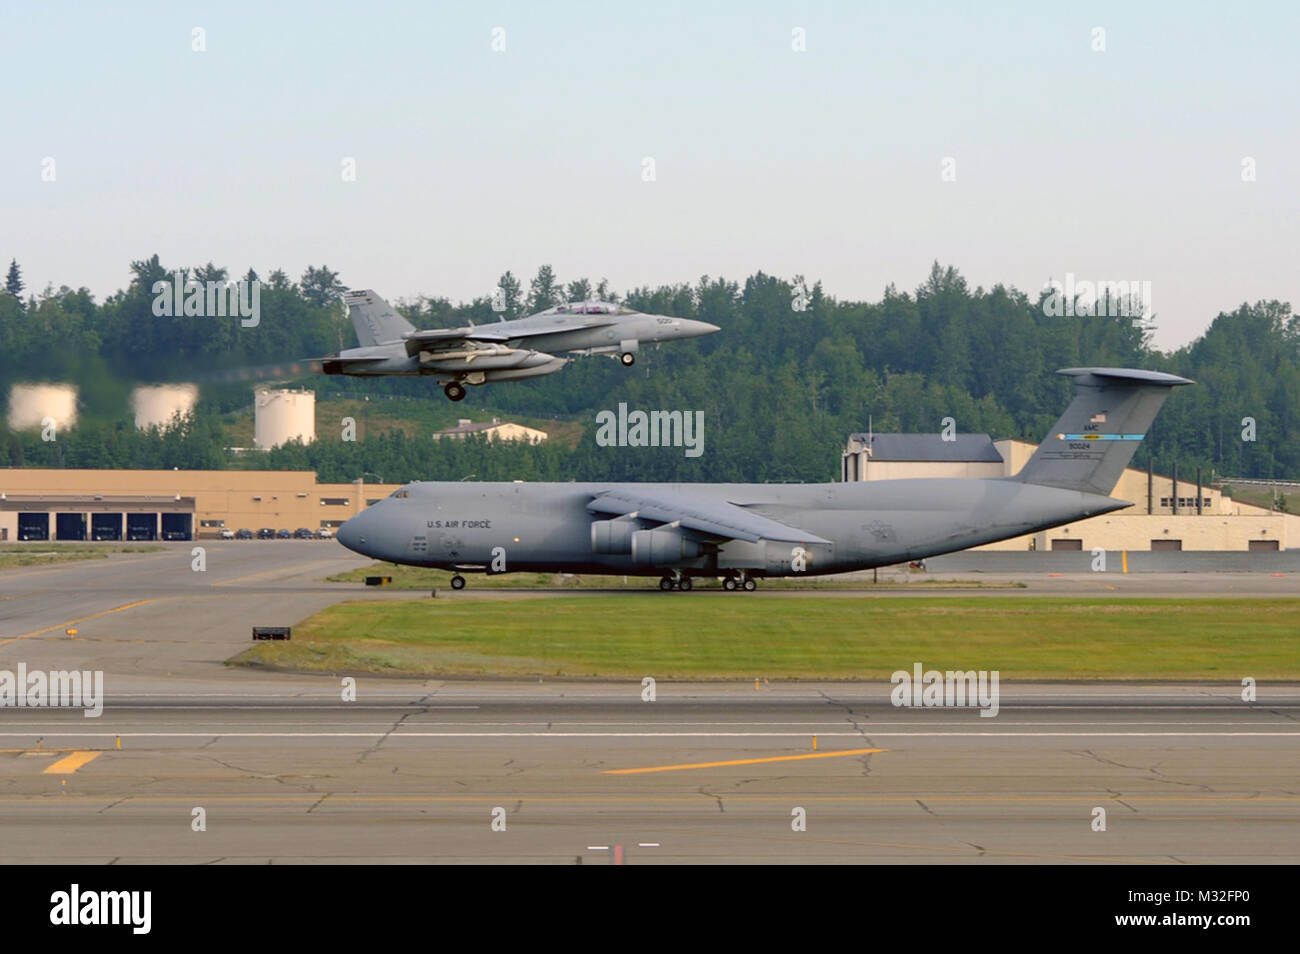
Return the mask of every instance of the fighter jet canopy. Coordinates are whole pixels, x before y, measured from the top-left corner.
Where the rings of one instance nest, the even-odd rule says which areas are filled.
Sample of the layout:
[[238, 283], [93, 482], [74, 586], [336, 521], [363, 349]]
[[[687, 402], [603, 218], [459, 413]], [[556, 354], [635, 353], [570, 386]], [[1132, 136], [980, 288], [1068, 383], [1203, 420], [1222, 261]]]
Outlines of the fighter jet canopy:
[[578, 301], [558, 305], [540, 312], [541, 315], [567, 315], [571, 314], [588, 315], [605, 315], [634, 314], [634, 310], [620, 304], [604, 301]]

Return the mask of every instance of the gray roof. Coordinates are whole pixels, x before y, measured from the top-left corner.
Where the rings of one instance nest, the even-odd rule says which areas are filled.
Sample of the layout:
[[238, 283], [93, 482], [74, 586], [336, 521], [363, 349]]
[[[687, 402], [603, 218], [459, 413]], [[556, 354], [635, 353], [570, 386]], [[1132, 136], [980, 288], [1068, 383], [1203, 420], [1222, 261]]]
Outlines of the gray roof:
[[944, 441], [938, 432], [922, 434], [876, 433], [873, 437], [865, 433], [850, 434], [850, 440], [867, 445], [870, 438], [872, 461], [927, 462], [978, 462], [1001, 463], [1003, 459], [994, 446], [989, 434], [957, 433], [953, 441]]

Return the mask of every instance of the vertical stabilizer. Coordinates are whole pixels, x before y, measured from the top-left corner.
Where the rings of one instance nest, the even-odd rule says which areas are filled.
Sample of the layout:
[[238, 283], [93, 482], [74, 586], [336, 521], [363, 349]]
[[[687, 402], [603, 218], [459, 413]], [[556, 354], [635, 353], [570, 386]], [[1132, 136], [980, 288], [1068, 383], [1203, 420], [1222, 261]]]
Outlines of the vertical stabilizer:
[[387, 302], [372, 290], [347, 291], [342, 297], [348, 308], [361, 347], [390, 343], [401, 342], [404, 334], [415, 330], [413, 326], [396, 312]]
[[1160, 372], [1110, 368], [1070, 368], [1057, 372], [1074, 378], [1077, 395], [1015, 479], [1027, 483], [1109, 496], [1173, 387], [1194, 383], [1187, 379]]

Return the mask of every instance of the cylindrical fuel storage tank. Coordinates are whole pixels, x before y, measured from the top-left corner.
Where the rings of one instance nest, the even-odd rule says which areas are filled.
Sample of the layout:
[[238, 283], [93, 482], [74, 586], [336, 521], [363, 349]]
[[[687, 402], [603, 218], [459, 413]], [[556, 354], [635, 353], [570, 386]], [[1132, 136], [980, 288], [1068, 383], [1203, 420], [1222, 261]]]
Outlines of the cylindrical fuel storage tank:
[[75, 425], [77, 418], [77, 389], [71, 385], [61, 384], [14, 384], [10, 391], [8, 415], [8, 425], [11, 430], [19, 431], [53, 426], [57, 432]]
[[302, 389], [257, 389], [255, 396], [254, 447], [269, 450], [294, 440], [301, 440], [305, 445], [315, 440], [315, 396], [313, 391]]
[[133, 390], [130, 401], [137, 429], [145, 430], [155, 426], [165, 430], [176, 422], [176, 415], [184, 416], [190, 413], [197, 401], [198, 389], [194, 384], [168, 384], [155, 386], [140, 386]]

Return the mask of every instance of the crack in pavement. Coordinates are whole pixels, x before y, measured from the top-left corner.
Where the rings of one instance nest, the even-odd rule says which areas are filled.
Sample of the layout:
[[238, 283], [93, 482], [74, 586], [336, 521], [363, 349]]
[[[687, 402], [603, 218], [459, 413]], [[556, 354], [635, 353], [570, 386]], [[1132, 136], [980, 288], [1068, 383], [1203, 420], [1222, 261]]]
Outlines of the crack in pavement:
[[374, 754], [382, 745], [409, 717], [415, 713], [408, 712], [402, 714], [393, 724], [374, 744], [360, 754], [356, 761], [357, 765], [363, 763], [369, 755]]

